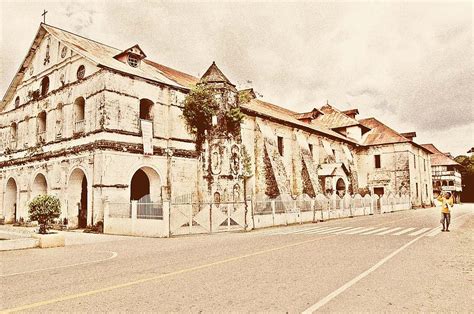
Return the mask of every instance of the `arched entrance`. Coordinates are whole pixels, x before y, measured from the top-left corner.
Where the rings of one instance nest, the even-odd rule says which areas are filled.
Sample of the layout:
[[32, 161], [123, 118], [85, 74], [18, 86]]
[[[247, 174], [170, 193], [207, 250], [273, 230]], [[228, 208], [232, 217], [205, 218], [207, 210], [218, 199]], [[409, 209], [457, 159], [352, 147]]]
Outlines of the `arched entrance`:
[[142, 167], [136, 171], [132, 177], [130, 188], [130, 201], [138, 201], [144, 203], [156, 202], [161, 200], [161, 181], [159, 176], [157, 172], [153, 169], [149, 167]]
[[341, 178], [339, 178], [336, 183], [336, 188], [337, 194], [341, 197], [345, 195], [346, 189], [346, 185], [343, 179]]
[[32, 198], [33, 198], [39, 195], [46, 195], [47, 193], [47, 182], [45, 177], [43, 174], [39, 173], [40, 174], [37, 174], [33, 182], [32, 191]]
[[[150, 219], [162, 217], [161, 190], [161, 181], [157, 172], [149, 167], [142, 167], [136, 171], [132, 177], [130, 187], [130, 200], [132, 203], [132, 211], [135, 205], [136, 207], [137, 218]], [[133, 203], [137, 201], [137, 205]]]
[[18, 190], [16, 182], [13, 178], [10, 178], [7, 182], [5, 193], [5, 198], [4, 202], [5, 206], [4, 210], [6, 218], [6, 222], [14, 222], [16, 221], [17, 213], [17, 202]]
[[71, 225], [76, 225], [76, 218], [78, 228], [83, 228], [87, 227], [88, 207], [88, 183], [87, 179], [83, 170], [76, 168], [71, 174], [69, 178], [67, 189], [68, 193], [67, 192], [68, 210], [69, 220], [71, 221]]

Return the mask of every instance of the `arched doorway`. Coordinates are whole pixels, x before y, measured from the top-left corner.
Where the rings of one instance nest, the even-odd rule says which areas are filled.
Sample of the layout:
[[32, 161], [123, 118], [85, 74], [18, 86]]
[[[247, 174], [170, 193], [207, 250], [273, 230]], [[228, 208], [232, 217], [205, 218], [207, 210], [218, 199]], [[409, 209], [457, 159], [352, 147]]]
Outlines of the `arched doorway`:
[[16, 221], [17, 213], [17, 202], [18, 190], [16, 182], [13, 178], [10, 178], [7, 182], [5, 193], [4, 210], [6, 218], [6, 222], [14, 222]]
[[87, 227], [88, 209], [88, 183], [87, 179], [83, 170], [76, 168], [71, 174], [69, 178], [67, 189], [68, 212], [70, 223], [73, 226], [77, 224], [78, 228], [83, 228]]
[[32, 198], [33, 198], [39, 195], [46, 195], [47, 193], [47, 182], [45, 177], [43, 174], [39, 173], [40, 174], [37, 174], [34, 180], [32, 188]]
[[142, 167], [136, 171], [132, 177], [130, 188], [130, 201], [145, 201], [156, 202], [161, 200], [161, 182], [160, 177], [157, 172], [153, 169], [149, 167]]
[[133, 207], [133, 202], [137, 202], [137, 218], [156, 218], [162, 216], [161, 193], [161, 182], [160, 177], [156, 171], [149, 167], [142, 167], [136, 171], [132, 177], [130, 185], [130, 199]]
[[151, 201], [150, 192], [150, 180], [146, 174], [143, 170], [139, 169], [135, 173], [132, 178], [130, 200], [134, 201], [147, 202], [144, 200]]
[[339, 178], [336, 183], [336, 188], [337, 194], [341, 197], [345, 195], [346, 189], [346, 185], [343, 179], [341, 178]]

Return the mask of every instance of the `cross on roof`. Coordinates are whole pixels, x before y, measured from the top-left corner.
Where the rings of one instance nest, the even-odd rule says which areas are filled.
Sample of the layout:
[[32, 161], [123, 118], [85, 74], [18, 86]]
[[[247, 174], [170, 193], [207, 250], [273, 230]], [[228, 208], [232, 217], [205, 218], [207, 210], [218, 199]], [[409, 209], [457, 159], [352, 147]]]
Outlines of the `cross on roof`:
[[44, 11], [42, 15], [43, 17], [44, 22], [43, 20], [43, 23], [46, 24], [46, 14], [49, 12], [45, 10]]

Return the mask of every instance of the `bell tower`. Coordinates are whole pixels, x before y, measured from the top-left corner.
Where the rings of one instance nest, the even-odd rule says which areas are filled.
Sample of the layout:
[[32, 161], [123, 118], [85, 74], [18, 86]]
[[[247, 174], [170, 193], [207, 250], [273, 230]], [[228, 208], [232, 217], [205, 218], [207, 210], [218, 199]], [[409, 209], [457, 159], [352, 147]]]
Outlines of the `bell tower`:
[[237, 207], [226, 204], [238, 202], [243, 202], [243, 183], [241, 159], [241, 143], [240, 122], [233, 119], [233, 114], [240, 114], [237, 89], [217, 66], [214, 61], [201, 78], [198, 84], [203, 85], [211, 89], [214, 95], [217, 106], [216, 114], [212, 119], [212, 127], [207, 134], [203, 147], [203, 156], [202, 160], [204, 182], [207, 182], [204, 193], [213, 204], [212, 210], [216, 211], [219, 210], [226, 214], [228, 210], [235, 211]]

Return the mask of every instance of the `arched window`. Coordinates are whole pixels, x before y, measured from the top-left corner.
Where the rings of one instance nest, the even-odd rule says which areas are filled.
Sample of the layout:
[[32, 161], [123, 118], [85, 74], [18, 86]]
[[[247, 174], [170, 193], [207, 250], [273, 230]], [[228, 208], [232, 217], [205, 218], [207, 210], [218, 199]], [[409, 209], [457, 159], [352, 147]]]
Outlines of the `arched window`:
[[77, 75], [77, 79], [80, 80], [84, 78], [85, 76], [85, 69], [84, 65], [80, 65], [78, 68], [76, 75]]
[[20, 103], [20, 98], [18, 95], [15, 99], [14, 104], [15, 108], [19, 107]]
[[449, 186], [454, 186], [454, 181], [449, 181]]
[[140, 102], [140, 108], [139, 115], [140, 119], [145, 120], [153, 120], [153, 103], [151, 100], [147, 99], [141, 99]]
[[48, 76], [46, 76], [42, 79], [41, 84], [41, 96], [45, 96], [48, 93], [49, 89], [49, 80]]
[[341, 178], [339, 178], [336, 183], [336, 190], [338, 195], [342, 197], [343, 196], [345, 195], [346, 189], [346, 185], [343, 179]]
[[37, 115], [37, 141], [39, 142], [43, 142], [45, 141], [46, 129], [46, 113], [47, 112], [43, 111]]
[[83, 97], [79, 97], [75, 100], [74, 105], [74, 133], [80, 133], [84, 132], [85, 126], [85, 100]]

